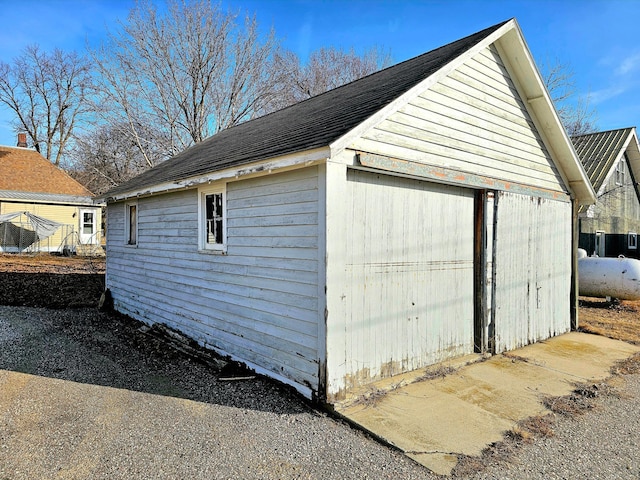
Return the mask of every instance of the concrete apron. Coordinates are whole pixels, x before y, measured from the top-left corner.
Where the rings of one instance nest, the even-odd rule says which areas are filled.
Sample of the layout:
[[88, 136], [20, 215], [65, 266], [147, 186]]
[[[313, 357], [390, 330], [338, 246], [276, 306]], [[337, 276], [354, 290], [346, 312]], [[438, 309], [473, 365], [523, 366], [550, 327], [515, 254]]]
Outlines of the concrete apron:
[[[501, 355], [496, 355], [481, 362], [479, 356], [470, 356], [425, 369], [401, 376], [390, 378], [362, 388], [345, 401], [335, 406], [337, 412], [377, 436], [402, 450], [406, 455], [438, 474], [449, 475], [457, 462], [457, 455], [479, 456], [488, 445], [503, 439], [504, 434], [525, 418], [550, 413], [542, 404], [544, 397], [569, 395], [577, 383], [596, 382], [607, 378], [614, 363], [627, 358], [640, 351], [640, 347], [600, 336], [573, 332]], [[459, 368], [450, 373], [425, 380], [420, 379], [441, 372], [451, 371], [452, 367]]]

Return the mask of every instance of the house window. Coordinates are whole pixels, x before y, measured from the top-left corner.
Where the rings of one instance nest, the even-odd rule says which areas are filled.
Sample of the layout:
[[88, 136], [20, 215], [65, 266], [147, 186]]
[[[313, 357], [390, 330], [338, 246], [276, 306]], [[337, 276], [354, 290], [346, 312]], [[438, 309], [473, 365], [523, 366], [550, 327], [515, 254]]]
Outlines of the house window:
[[624, 185], [625, 181], [625, 161], [624, 156], [618, 163], [616, 167], [615, 174], [615, 180], [617, 185]]
[[226, 203], [225, 185], [214, 188], [210, 188], [200, 191], [200, 223], [199, 227], [200, 245], [200, 249], [222, 252], [226, 250]]
[[137, 245], [138, 221], [137, 207], [137, 203], [129, 203], [125, 205], [125, 240], [126, 244], [131, 245]]
[[82, 212], [82, 234], [87, 235], [93, 235], [94, 231], [94, 212]]
[[637, 249], [637, 233], [635, 232], [629, 232], [628, 235], [628, 249], [633, 250]]

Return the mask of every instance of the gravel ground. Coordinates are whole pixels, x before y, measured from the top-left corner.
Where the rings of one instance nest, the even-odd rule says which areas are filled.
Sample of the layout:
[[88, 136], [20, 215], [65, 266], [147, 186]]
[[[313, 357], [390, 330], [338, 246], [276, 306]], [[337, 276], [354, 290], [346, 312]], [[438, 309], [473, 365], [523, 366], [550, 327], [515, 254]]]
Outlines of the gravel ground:
[[[22, 372], [53, 379], [69, 380], [76, 383], [48, 381], [47, 386], [35, 386], [28, 397], [21, 396], [6, 406], [0, 394], [0, 479], [89, 478], [93, 479], [170, 478], [210, 479], [215, 478], [435, 478], [403, 455], [374, 441], [365, 435], [310, 405], [295, 393], [268, 379], [259, 377], [246, 381], [220, 381], [219, 371], [179, 352], [172, 351], [159, 341], [138, 331], [140, 324], [119, 315], [101, 313], [93, 309], [50, 310], [41, 308], [0, 306], [0, 371]], [[104, 405], [111, 401], [123, 404], [120, 416], [105, 423]], [[85, 458], [78, 460], [76, 452], [89, 440], [94, 442], [90, 469]], [[74, 411], [66, 412], [56, 405], [74, 397]], [[100, 422], [104, 422], [99, 438], [87, 439]], [[0, 374], [0, 393], [12, 391]], [[95, 386], [106, 386], [125, 390], [101, 389]], [[32, 429], [18, 428], [30, 424]]]
[[[229, 373], [202, 363], [139, 331], [141, 325], [125, 317], [85, 308], [57, 310], [40, 308], [0, 306], [0, 479], [69, 478], [105, 479], [156, 478], [274, 478], [319, 478], [432, 479], [439, 478], [400, 454], [307, 403], [292, 391], [262, 376], [242, 381], [221, 381]], [[640, 374], [621, 376], [614, 391], [620, 395], [605, 394], [594, 399], [595, 408], [578, 417], [555, 417], [552, 437], [508, 443], [496, 454], [468, 463], [467, 472], [458, 471], [458, 478], [489, 479], [640, 479]], [[7, 378], [16, 371], [40, 376], [16, 397]], [[105, 414], [108, 402], [113, 402], [119, 414]]]

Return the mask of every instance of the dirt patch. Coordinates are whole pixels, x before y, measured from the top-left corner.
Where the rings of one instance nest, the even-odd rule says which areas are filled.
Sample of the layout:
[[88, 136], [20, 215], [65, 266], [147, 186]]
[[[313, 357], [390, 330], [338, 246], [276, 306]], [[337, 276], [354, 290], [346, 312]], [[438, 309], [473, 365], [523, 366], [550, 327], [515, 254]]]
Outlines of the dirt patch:
[[55, 308], [72, 308], [96, 306], [104, 289], [105, 258], [55, 256], [47, 254], [29, 255], [0, 254], [0, 305], [25, 306]]

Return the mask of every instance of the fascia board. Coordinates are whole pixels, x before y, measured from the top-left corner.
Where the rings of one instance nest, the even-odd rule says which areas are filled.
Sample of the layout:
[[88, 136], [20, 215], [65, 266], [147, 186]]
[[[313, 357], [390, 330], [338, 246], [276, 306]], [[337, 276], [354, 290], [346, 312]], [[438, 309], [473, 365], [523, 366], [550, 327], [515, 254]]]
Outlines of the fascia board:
[[507, 69], [512, 77], [517, 88], [527, 105], [535, 123], [564, 179], [579, 204], [591, 204], [595, 202], [596, 197], [585, 170], [561, 121], [534, 61], [531, 53], [525, 41], [519, 26], [514, 20], [513, 27], [506, 32], [495, 42]]
[[236, 179], [243, 177], [268, 174], [272, 172], [288, 168], [310, 165], [325, 161], [329, 158], [330, 150], [326, 147], [315, 149], [243, 165], [232, 167], [202, 175], [191, 177], [175, 182], [167, 182], [140, 189], [130, 191], [107, 197], [98, 197], [102, 202], [111, 202], [149, 196], [192, 188], [217, 181], [223, 180]]

